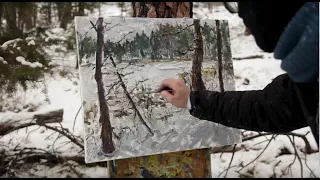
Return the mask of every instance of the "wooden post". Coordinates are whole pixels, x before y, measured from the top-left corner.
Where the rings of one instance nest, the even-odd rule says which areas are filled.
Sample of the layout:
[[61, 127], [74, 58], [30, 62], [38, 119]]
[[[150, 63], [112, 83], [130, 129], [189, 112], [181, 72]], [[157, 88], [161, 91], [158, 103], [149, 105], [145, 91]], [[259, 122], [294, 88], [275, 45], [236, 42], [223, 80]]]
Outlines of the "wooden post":
[[[140, 157], [117, 160], [110, 162], [109, 165], [111, 165], [109, 174], [111, 178], [137, 178], [141, 177], [141, 167], [143, 167], [149, 171], [154, 177], [171, 178], [175, 177], [180, 178], [210, 178], [211, 176], [210, 154], [209, 149], [201, 149], [195, 150], [185, 151], [155, 155]], [[149, 2], [132, 2], [133, 12], [134, 17], [168, 18], [178, 18], [185, 17], [192, 18], [192, 3], [190, 2]], [[222, 40], [221, 30], [217, 41], [220, 41], [218, 53], [217, 52], [220, 62], [219, 75], [222, 76], [222, 58], [224, 53], [231, 53], [230, 47], [224, 48], [227, 51], [223, 51], [221, 42]], [[234, 79], [225, 83], [219, 82], [220, 85], [229, 85], [225, 87], [219, 87], [221, 91], [228, 90], [234, 90]], [[223, 64], [232, 64], [231, 56], [230, 58], [223, 58], [224, 61], [229, 61]], [[217, 21], [219, 27], [221, 22]], [[218, 80], [223, 81], [223, 77]], [[232, 87], [231, 89], [225, 88], [227, 87]], [[226, 46], [230, 46], [229, 42]], [[227, 34], [228, 38], [229, 34]]]

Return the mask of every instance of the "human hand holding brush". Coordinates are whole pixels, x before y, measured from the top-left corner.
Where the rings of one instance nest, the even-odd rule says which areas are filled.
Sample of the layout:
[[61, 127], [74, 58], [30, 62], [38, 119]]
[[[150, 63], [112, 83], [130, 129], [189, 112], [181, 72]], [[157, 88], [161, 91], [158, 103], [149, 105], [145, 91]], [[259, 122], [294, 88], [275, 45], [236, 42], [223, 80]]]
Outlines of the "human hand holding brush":
[[170, 103], [175, 106], [179, 108], [187, 108], [190, 94], [190, 90], [187, 86], [182, 79], [178, 79], [171, 78], [163, 80], [159, 87], [157, 91], [161, 94], [160, 95]]

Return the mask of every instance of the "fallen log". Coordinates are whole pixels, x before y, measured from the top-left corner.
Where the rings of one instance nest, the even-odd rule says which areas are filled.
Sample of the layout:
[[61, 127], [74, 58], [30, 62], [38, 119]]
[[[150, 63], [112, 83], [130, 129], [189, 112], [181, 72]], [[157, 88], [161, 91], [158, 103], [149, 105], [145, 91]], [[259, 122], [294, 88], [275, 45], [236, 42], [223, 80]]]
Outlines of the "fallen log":
[[62, 122], [63, 118], [63, 109], [58, 109], [60, 110], [48, 111], [50, 112], [41, 113], [33, 115], [34, 116], [30, 118], [14, 120], [10, 119], [3, 121], [0, 122], [0, 136], [2, 136], [10, 133], [16, 130], [17, 130], [31, 126], [36, 125], [42, 125], [48, 123], [57, 123]]
[[34, 117], [35, 120], [36, 118], [36, 122], [40, 124], [51, 123], [53, 123], [62, 122], [63, 118], [63, 113], [64, 113], [63, 109], [59, 109], [57, 110], [56, 110], [44, 113], [39, 114], [35, 114]]

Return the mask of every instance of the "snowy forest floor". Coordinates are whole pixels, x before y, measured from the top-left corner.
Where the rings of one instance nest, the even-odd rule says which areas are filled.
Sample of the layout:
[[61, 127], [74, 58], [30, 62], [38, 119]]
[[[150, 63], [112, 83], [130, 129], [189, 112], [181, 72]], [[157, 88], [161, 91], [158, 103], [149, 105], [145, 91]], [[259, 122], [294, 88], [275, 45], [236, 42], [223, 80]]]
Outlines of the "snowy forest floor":
[[[272, 135], [263, 136], [238, 144], [236, 148], [236, 153], [232, 153], [233, 146], [223, 150], [219, 150], [211, 156], [212, 177], [299, 177], [313, 177], [310, 168], [315, 176], [319, 176], [320, 173], [319, 164], [320, 157], [314, 140], [310, 132], [306, 137], [315, 153], [304, 155], [303, 150], [306, 145], [302, 139], [298, 137], [294, 138], [294, 143], [292, 144], [287, 136], [279, 135], [271, 141], [267, 141]], [[12, 97], [2, 103], [11, 108], [4, 112], [0, 112], [0, 122], [24, 119], [32, 116], [33, 114], [56, 109], [64, 109], [63, 120], [60, 124], [73, 134], [77, 136], [83, 137], [83, 132], [82, 111], [78, 112], [81, 105], [78, 70], [74, 69], [76, 62], [76, 52], [70, 52], [66, 55], [52, 54], [59, 64], [60, 71], [52, 76], [45, 77], [46, 87], [48, 91], [47, 96], [42, 93], [43, 87], [40, 88], [30, 89], [25, 92], [21, 90]], [[237, 90], [255, 90], [262, 89], [276, 77], [284, 72], [280, 69], [280, 61], [272, 59], [272, 54], [264, 53], [257, 47], [252, 36], [244, 36], [245, 28], [240, 18], [236, 15], [231, 15], [222, 6], [214, 7], [211, 11], [199, 3], [195, 3], [194, 10], [194, 18], [227, 19], [229, 22], [232, 51], [233, 57], [243, 58], [247, 56], [256, 55], [261, 55], [262, 58], [239, 60], [234, 60], [235, 85]], [[68, 139], [64, 137], [60, 137], [44, 127], [33, 126], [26, 129], [20, 130], [0, 138], [0, 154], [2, 149], [15, 149], [18, 153], [21, 148], [35, 147], [49, 151], [53, 154], [58, 150], [60, 156], [77, 156], [84, 157], [83, 151], [76, 145], [72, 143], [65, 143]], [[80, 163], [70, 160], [62, 164], [51, 162], [42, 161], [30, 164], [26, 163], [20, 164], [19, 171], [12, 172], [18, 177], [108, 177], [107, 168], [97, 166], [91, 167], [87, 167]], [[120, 9], [115, 5], [104, 5], [101, 9], [102, 15], [115, 16], [120, 15]], [[311, 130], [308, 128], [305, 128], [294, 131], [303, 135]], [[256, 135], [259, 133], [246, 131], [242, 134], [245, 137]], [[26, 108], [31, 106], [38, 107], [35, 112], [28, 112]], [[90, 16], [97, 16], [97, 12], [93, 12]], [[59, 124], [51, 124], [51, 126], [59, 126]], [[240, 172], [241, 166], [246, 166]], [[295, 154], [299, 154], [299, 158], [296, 158]], [[123, 15], [129, 15], [128, 12]]]

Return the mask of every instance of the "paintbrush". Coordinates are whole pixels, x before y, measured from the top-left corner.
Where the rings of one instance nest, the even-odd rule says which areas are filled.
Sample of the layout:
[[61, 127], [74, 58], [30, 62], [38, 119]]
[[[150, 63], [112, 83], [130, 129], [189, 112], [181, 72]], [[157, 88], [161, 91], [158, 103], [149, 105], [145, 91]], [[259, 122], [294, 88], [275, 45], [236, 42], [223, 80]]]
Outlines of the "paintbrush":
[[146, 91], [138, 92], [138, 94], [148, 94], [159, 93], [164, 90], [169, 91], [167, 92], [171, 93], [174, 91], [172, 89], [166, 86], [162, 88], [157, 90]]

